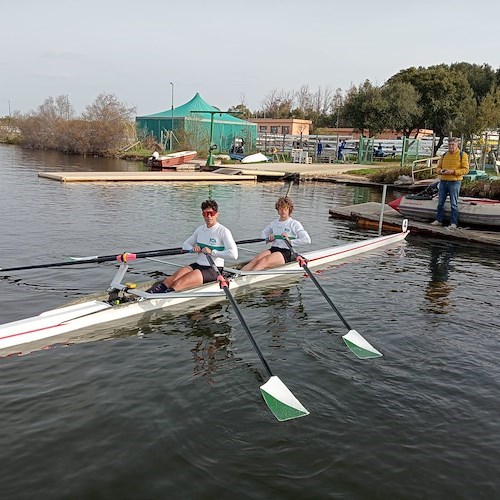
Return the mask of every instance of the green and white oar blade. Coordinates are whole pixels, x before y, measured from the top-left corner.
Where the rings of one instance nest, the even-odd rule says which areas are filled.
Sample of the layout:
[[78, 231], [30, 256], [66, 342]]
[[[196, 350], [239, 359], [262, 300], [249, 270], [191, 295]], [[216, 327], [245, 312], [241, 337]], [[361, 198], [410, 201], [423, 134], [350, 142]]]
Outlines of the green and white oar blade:
[[276, 376], [271, 376], [271, 378], [263, 385], [260, 388], [265, 401], [271, 411], [279, 421], [284, 421], [308, 415], [309, 411], [300, 403], [280, 379]]
[[376, 349], [368, 342], [355, 330], [351, 330], [342, 337], [344, 341], [348, 347], [358, 358], [363, 359], [376, 358], [384, 355]]

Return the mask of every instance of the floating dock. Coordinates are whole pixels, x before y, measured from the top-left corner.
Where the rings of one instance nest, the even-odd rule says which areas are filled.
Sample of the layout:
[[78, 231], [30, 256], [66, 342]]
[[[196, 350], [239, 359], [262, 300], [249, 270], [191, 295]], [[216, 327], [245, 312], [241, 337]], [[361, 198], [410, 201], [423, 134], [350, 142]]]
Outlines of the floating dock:
[[[408, 219], [410, 231], [414, 233], [425, 234], [445, 239], [459, 240], [496, 246], [500, 246], [500, 232], [476, 229], [471, 229], [467, 227], [460, 227], [454, 230], [450, 230], [446, 227], [431, 226], [430, 223]], [[377, 229], [379, 225], [382, 203], [370, 202], [360, 204], [334, 208], [329, 210], [330, 216], [333, 217], [355, 221], [359, 226], [368, 228]], [[389, 206], [385, 204], [383, 215], [383, 229], [390, 231], [397, 231], [401, 230], [401, 226], [404, 216]]]
[[257, 175], [251, 174], [246, 174], [232, 175], [209, 172], [192, 171], [184, 172], [171, 172], [163, 171], [159, 172], [147, 171], [142, 172], [132, 171], [107, 171], [105, 172], [39, 172], [38, 177], [54, 180], [61, 182], [163, 182], [257, 182]]

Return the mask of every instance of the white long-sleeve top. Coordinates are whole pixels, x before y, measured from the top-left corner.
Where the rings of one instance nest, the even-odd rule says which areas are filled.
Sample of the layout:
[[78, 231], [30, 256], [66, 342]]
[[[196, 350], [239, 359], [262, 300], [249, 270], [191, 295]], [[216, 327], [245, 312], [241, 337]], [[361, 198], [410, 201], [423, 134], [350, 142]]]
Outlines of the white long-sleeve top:
[[288, 249], [288, 247], [281, 235], [286, 232], [293, 247], [311, 243], [311, 238], [300, 222], [290, 217], [285, 221], [281, 221], [277, 219], [273, 221], [262, 230], [262, 237], [266, 239], [271, 235], [273, 235], [275, 239], [272, 244], [273, 247]]
[[[233, 237], [229, 229], [217, 222], [217, 223], [209, 229], [205, 224], [197, 228], [192, 235], [182, 245], [183, 250], [191, 251], [196, 244], [202, 248], [207, 247], [211, 249], [213, 259], [217, 267], [224, 267], [224, 259], [229, 259], [236, 260], [238, 257], [238, 250]], [[200, 265], [206, 266], [210, 265], [204, 253], [198, 253], [196, 262]]]

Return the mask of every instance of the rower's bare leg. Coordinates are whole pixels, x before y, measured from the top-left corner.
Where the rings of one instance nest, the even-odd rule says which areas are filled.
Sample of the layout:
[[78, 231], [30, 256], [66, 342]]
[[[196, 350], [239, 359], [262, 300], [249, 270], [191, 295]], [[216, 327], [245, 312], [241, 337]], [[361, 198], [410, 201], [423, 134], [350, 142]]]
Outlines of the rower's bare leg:
[[258, 262], [267, 256], [271, 255], [271, 254], [270, 250], [264, 250], [257, 255], [249, 262], [244, 266], [240, 269], [243, 271], [250, 271], [255, 269], [255, 267], [258, 263]]
[[193, 271], [193, 269], [189, 266], [185, 266], [163, 280], [163, 283], [169, 288], [173, 288], [173, 283], [174, 283], [183, 276]]
[[[203, 276], [200, 270], [190, 270], [192, 271], [183, 274], [173, 281], [171, 285], [166, 285], [168, 286], [176, 291], [178, 291], [203, 285]], [[172, 277], [176, 276], [174, 274]]]
[[264, 270], [267, 269], [271, 269], [285, 264], [284, 258], [281, 252], [275, 252], [273, 253], [269, 253], [268, 255], [264, 256], [256, 262], [252, 269], [254, 271]]

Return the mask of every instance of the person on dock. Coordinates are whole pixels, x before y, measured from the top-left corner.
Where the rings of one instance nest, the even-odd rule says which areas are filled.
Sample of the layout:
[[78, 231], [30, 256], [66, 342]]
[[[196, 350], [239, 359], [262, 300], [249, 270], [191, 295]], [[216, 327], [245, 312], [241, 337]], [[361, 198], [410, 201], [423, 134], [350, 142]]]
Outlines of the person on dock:
[[451, 209], [451, 217], [449, 229], [457, 229], [459, 217], [458, 200], [461, 183], [463, 176], [469, 172], [469, 162], [467, 153], [459, 150], [459, 138], [453, 138], [448, 141], [448, 151], [444, 153], [438, 161], [437, 170], [440, 178], [439, 187], [438, 203], [436, 216], [436, 220], [430, 224], [434, 226], [442, 226], [444, 218], [444, 204], [449, 194]]
[[197, 228], [192, 235], [182, 245], [183, 250], [197, 254], [196, 262], [182, 268], [147, 290], [150, 293], [160, 293], [183, 290], [201, 285], [205, 283], [218, 280], [218, 275], [210, 265], [205, 255], [210, 254], [218, 268], [222, 271], [225, 259], [237, 260], [238, 256], [238, 250], [230, 230], [218, 222], [218, 203], [212, 199], [204, 201], [201, 205], [202, 213], [205, 223]]
[[317, 145], [317, 156], [320, 157], [322, 153], [323, 145], [321, 141], [321, 139], [319, 139]]
[[293, 260], [291, 251], [284, 240], [285, 238], [289, 240], [293, 247], [304, 244], [311, 244], [311, 238], [300, 222], [291, 217], [294, 208], [292, 200], [287, 197], [280, 197], [276, 203], [275, 207], [279, 214], [279, 218], [273, 221], [262, 230], [262, 236], [268, 242], [272, 244], [270, 248], [265, 250], [257, 255], [248, 263], [242, 267], [241, 271], [255, 271], [274, 268], [285, 264]]
[[343, 160], [343, 157], [342, 153], [346, 146], [346, 141], [344, 140], [342, 140], [338, 148], [337, 159], [338, 161]]

